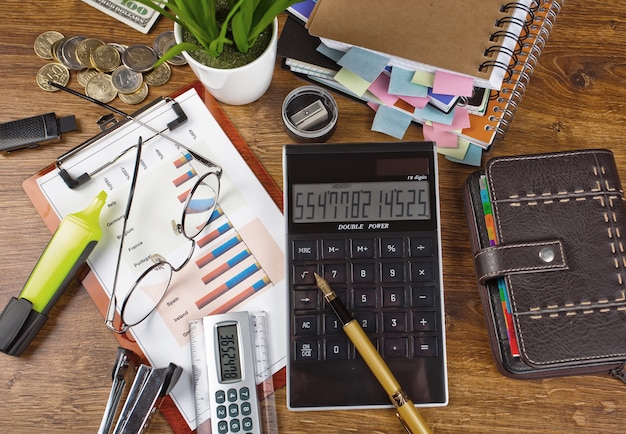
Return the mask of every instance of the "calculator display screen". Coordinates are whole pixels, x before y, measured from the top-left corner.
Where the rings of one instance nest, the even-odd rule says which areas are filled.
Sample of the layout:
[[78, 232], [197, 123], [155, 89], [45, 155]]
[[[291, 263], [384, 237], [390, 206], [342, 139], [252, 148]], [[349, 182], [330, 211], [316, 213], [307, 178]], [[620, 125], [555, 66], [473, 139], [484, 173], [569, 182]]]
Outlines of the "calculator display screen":
[[419, 220], [429, 220], [431, 212], [429, 181], [425, 180], [412, 180], [410, 181], [375, 182], [324, 183], [312, 184], [294, 184], [292, 188], [292, 218], [295, 223], [370, 221]]
[[221, 382], [230, 382], [237, 381], [242, 379], [242, 375], [237, 325], [235, 324], [230, 324], [217, 327], [217, 336]]

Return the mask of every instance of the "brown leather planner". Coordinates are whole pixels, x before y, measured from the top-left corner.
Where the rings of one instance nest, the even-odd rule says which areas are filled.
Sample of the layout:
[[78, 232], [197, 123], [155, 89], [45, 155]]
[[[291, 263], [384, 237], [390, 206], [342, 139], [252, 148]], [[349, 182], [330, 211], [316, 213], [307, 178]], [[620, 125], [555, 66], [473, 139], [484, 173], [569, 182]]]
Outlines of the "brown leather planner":
[[[474, 264], [496, 364], [503, 374], [517, 378], [529, 378], [605, 372], [625, 380], [623, 369], [626, 356], [626, 218], [623, 192], [613, 154], [608, 150], [582, 150], [578, 151], [494, 158], [487, 162], [484, 170], [470, 175], [465, 186], [465, 207], [474, 254]], [[485, 205], [485, 193], [490, 200]], [[497, 287], [503, 283], [503, 292]]]

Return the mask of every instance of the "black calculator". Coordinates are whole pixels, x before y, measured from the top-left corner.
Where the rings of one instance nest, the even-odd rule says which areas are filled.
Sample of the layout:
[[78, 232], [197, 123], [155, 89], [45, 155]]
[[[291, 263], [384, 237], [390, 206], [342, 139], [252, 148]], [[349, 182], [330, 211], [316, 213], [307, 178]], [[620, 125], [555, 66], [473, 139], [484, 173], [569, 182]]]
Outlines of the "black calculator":
[[283, 151], [288, 297], [289, 347], [287, 369], [288, 407], [293, 410], [337, 409], [392, 406], [388, 397], [342, 330], [342, 325], [316, 285], [314, 272], [326, 280], [370, 338], [406, 392], [417, 406], [446, 405], [448, 401], [443, 288], [442, 281], [436, 153], [432, 142], [397, 142], [393, 143], [325, 144], [286, 145]]

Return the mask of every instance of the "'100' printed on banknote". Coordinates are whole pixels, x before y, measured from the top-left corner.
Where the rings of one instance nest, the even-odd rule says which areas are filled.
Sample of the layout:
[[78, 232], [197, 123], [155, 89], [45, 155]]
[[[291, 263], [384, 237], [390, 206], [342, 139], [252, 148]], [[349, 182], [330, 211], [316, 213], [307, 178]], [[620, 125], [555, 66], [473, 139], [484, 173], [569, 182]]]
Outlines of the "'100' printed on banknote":
[[[145, 34], [147, 34], [155, 23], [159, 16], [158, 12], [139, 3], [129, 0], [83, 0], [83, 1], [110, 16]], [[161, 6], [167, 2], [163, 1]]]

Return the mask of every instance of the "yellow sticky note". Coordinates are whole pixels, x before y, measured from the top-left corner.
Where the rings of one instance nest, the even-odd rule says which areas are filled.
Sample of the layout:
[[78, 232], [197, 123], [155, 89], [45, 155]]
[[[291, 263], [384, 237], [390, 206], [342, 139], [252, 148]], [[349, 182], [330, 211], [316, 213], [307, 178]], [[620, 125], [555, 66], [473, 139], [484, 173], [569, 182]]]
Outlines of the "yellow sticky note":
[[459, 137], [457, 142], [458, 146], [457, 148], [445, 148], [437, 147], [437, 152], [444, 155], [460, 160], [464, 159], [467, 151], [470, 144], [467, 140], [460, 138]]
[[435, 74], [430, 72], [416, 70], [411, 81], [413, 83], [432, 88], [434, 83]]
[[364, 94], [370, 85], [371, 84], [353, 72], [345, 68], [341, 68], [337, 73], [334, 78], [335, 80], [360, 97]]

